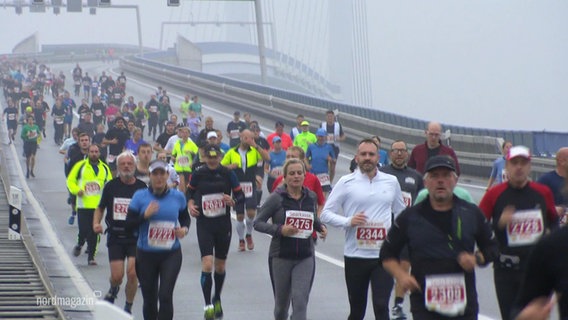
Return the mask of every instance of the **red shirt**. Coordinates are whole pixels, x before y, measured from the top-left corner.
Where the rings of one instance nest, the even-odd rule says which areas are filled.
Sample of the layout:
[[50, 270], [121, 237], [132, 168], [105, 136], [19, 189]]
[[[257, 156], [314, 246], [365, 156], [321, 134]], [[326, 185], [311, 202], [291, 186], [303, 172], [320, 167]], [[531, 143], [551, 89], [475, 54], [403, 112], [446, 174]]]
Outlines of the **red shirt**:
[[271, 149], [273, 149], [273, 143], [272, 141], [275, 136], [279, 136], [281, 138], [282, 142], [281, 141], [282, 149], [286, 151], [289, 147], [293, 146], [293, 142], [291, 138], [288, 134], [283, 132], [282, 135], [279, 135], [275, 132], [271, 134], [265, 139], [267, 140], [269, 144]]
[[[325, 202], [325, 198], [323, 192], [321, 184], [317, 176], [307, 171], [306, 174], [303, 185], [307, 188], [316, 193], [318, 205], [322, 206]], [[280, 185], [283, 179], [283, 176], [279, 176], [275, 181], [271, 189], [271, 193]]]

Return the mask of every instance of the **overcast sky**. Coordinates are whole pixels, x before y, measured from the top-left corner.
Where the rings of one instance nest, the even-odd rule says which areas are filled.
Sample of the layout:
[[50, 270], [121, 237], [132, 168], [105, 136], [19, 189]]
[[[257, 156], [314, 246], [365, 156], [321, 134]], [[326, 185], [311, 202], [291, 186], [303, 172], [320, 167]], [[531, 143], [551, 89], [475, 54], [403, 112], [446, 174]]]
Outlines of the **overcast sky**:
[[[566, 131], [565, 109], [568, 104], [568, 1], [564, 0], [405, 0], [398, 1], [366, 0], [374, 106], [384, 110], [427, 120], [434, 120], [466, 126], [526, 130]], [[136, 18], [133, 10], [119, 10], [99, 9], [95, 16], [84, 13], [66, 13], [64, 8], [58, 17], [49, 11], [43, 14], [25, 12], [18, 17], [13, 8], [2, 8], [0, 3], [0, 53], [8, 53], [22, 39], [38, 31], [41, 44], [84, 42], [92, 43], [103, 42], [137, 44]], [[144, 46], [159, 47], [160, 21], [180, 21], [189, 17], [220, 18], [219, 4], [205, 6], [205, 1], [182, 1], [182, 8], [168, 8], [165, 0], [112, 0], [113, 4], [139, 4], [141, 13], [143, 41]], [[280, 22], [276, 30], [279, 46], [291, 44], [286, 22], [293, 11], [278, 9], [274, 19]], [[289, 2], [297, 7], [299, 0], [263, 0], [265, 7], [283, 7]], [[175, 39], [176, 33], [190, 28], [186, 26], [167, 32], [165, 42], [170, 45]], [[231, 2], [232, 6], [246, 6], [241, 11], [247, 20], [251, 14], [251, 5], [243, 2]], [[317, 12], [305, 12], [307, 22]], [[208, 37], [215, 38], [214, 29], [209, 29]], [[348, 0], [313, 0], [317, 2], [342, 1]], [[296, 41], [313, 41], [314, 36]], [[324, 53], [312, 53], [316, 56], [328, 56]]]

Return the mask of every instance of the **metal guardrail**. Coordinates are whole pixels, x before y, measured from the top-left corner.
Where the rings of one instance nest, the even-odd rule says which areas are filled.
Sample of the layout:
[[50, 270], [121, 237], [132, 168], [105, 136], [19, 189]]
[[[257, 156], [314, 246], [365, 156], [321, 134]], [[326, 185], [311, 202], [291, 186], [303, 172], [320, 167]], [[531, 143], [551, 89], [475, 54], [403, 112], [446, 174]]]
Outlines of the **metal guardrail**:
[[[314, 124], [319, 124], [324, 117], [324, 112], [321, 107], [300, 103], [231, 85], [237, 81], [231, 78], [224, 81], [222, 77], [208, 75], [174, 66], [137, 57], [125, 57], [120, 60], [121, 68], [131, 74], [135, 74], [150, 79], [154, 82], [175, 87], [186, 91], [190, 91], [214, 100], [266, 117], [281, 120], [290, 126], [295, 125], [294, 121], [296, 114], [302, 114]], [[474, 136], [462, 134], [451, 133], [451, 144], [459, 158], [462, 174], [483, 178], [487, 178], [494, 160], [498, 157], [499, 142], [498, 138], [486, 136]], [[355, 144], [362, 138], [375, 134], [381, 136], [384, 145], [388, 146], [392, 141], [400, 139], [405, 140], [411, 149], [417, 144], [424, 143], [424, 133], [423, 129], [408, 128], [378, 121], [352, 114], [341, 112], [340, 118], [348, 138], [347, 143]], [[554, 168], [554, 159], [534, 158], [533, 163], [533, 179]]]

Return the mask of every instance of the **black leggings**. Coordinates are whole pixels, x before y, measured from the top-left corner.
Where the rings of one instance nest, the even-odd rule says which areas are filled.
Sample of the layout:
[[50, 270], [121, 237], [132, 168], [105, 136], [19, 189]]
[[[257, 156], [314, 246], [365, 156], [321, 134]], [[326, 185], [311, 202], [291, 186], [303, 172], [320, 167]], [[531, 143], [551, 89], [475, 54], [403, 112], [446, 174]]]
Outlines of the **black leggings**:
[[[173, 293], [175, 285], [182, 263], [182, 253], [180, 248], [171, 251], [161, 252], [156, 252], [144, 251], [138, 248], [136, 258], [136, 271], [142, 291], [143, 301], [143, 315], [145, 320], [153, 319], [164, 320], [169, 320], [173, 319]], [[158, 300], [160, 308], [158, 309]]]
[[158, 119], [156, 119], [150, 118], [148, 121], [148, 136], [153, 138], [154, 139], [155, 139], [157, 128], [158, 123]]
[[369, 283], [371, 284], [372, 300], [375, 317], [375, 319], [389, 319], [389, 314], [388, 305], [394, 281], [390, 275], [383, 269], [381, 261], [377, 258], [373, 259], [368, 259], [344, 257], [345, 267], [345, 276], [350, 306], [350, 314], [347, 320], [363, 320], [365, 316]]
[[78, 244], [81, 248], [87, 241], [88, 255], [88, 261], [93, 260], [97, 252], [98, 243], [101, 237], [98, 234], [94, 233], [92, 225], [94, 214], [95, 209], [77, 209], [79, 233], [78, 234]]
[[521, 281], [522, 281], [523, 272], [519, 270], [506, 269], [500, 268], [494, 268], [494, 278], [496, 293], [502, 319], [511, 319], [511, 310], [515, 301], [517, 294], [520, 290]]

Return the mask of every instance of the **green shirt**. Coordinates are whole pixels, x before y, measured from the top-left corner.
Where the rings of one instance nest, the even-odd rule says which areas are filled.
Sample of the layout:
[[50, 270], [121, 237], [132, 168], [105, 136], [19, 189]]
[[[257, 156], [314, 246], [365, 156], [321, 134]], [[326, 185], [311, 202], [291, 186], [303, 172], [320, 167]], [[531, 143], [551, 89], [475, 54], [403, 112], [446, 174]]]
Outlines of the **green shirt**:
[[[457, 186], [455, 186], [454, 191], [453, 191], [456, 196], [468, 202], [475, 204], [475, 202], [470, 193], [465, 189], [461, 187]], [[422, 189], [418, 194], [415, 200], [414, 204], [416, 204], [422, 201], [427, 197], [429, 193], [427, 189]]]
[[192, 102], [189, 107], [189, 110], [195, 111], [198, 117], [199, 116], [200, 116], [202, 112], [202, 107], [201, 103], [198, 103]]
[[188, 102], [183, 101], [180, 106], [180, 111], [183, 118], [187, 118], [189, 114], [189, 111], [191, 102], [188, 101]]
[[41, 133], [39, 127], [36, 125], [29, 125], [27, 124], [22, 127], [21, 136], [24, 142], [37, 142], [38, 138], [39, 137]]
[[169, 113], [173, 112], [172, 111], [171, 106], [168, 104], [164, 104], [160, 103], [158, 106], [159, 110], [159, 121], [164, 122], [162, 121], [167, 121], [169, 117]]
[[294, 146], [296, 146], [300, 147], [306, 152], [309, 145], [317, 142], [317, 138], [316, 135], [308, 131], [304, 132], [302, 132], [295, 137], [294, 140]]

